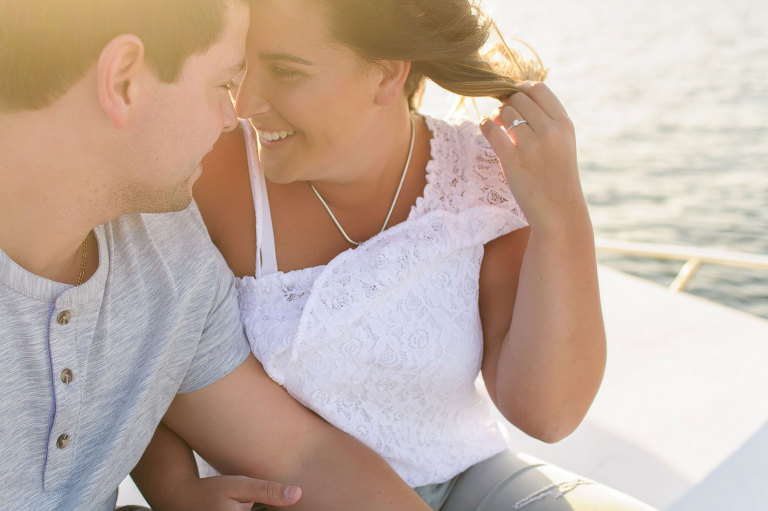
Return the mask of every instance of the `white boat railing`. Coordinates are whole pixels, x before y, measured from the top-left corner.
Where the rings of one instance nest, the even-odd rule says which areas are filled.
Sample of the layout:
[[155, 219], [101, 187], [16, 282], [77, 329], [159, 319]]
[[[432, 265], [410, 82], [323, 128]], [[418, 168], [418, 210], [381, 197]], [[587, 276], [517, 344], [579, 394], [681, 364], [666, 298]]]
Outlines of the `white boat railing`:
[[614, 240], [596, 238], [596, 248], [598, 252], [618, 253], [625, 255], [660, 259], [684, 261], [683, 266], [667, 289], [676, 292], [683, 292], [702, 263], [708, 263], [753, 269], [768, 270], [768, 257], [760, 255], [693, 247]]

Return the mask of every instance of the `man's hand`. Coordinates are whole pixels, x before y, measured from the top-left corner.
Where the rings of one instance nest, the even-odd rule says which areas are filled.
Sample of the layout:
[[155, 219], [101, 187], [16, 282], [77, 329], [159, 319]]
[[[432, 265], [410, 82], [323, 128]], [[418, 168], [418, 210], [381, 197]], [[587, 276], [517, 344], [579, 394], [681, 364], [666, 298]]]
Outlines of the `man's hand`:
[[200, 478], [192, 452], [180, 437], [162, 423], [158, 427], [152, 440], [140, 461], [131, 474], [133, 479], [152, 508], [157, 511], [250, 511], [254, 502], [280, 507], [293, 505], [301, 498], [302, 492], [299, 487], [242, 476], [220, 476]]
[[250, 511], [252, 506], [256, 502], [279, 507], [292, 505], [298, 501], [301, 496], [301, 489], [297, 487], [269, 481], [265, 481], [242, 476], [214, 476], [200, 479], [196, 478], [187, 480], [176, 488], [176, 494], [184, 496], [187, 510], [216, 511]]

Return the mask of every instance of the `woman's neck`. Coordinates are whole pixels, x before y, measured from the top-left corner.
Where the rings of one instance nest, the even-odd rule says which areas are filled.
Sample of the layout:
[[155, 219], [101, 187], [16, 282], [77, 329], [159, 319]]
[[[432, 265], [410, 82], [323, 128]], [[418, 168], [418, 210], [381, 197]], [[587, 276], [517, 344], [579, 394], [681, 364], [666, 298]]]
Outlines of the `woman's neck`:
[[418, 162], [411, 157], [407, 170], [405, 166], [411, 150], [412, 128], [414, 139], [413, 147], [418, 147], [425, 135], [412, 122], [410, 113], [406, 111], [402, 115], [394, 116], [386, 122], [380, 121], [376, 123], [365, 143], [355, 148], [355, 154], [344, 157], [335, 179], [314, 180], [310, 182], [334, 211], [370, 210], [371, 206], [392, 200], [402, 176], [417, 169]]

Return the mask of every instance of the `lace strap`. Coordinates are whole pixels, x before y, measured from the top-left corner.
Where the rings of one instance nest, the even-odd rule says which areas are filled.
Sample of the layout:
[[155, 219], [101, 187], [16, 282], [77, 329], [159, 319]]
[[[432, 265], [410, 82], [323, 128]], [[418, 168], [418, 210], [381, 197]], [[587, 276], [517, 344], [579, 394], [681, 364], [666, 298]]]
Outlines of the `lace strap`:
[[257, 144], [253, 130], [247, 120], [241, 120], [241, 125], [245, 136], [247, 157], [254, 208], [256, 231], [256, 242], [257, 246], [255, 268], [255, 277], [257, 278], [277, 272], [275, 241], [265, 177], [259, 165]]

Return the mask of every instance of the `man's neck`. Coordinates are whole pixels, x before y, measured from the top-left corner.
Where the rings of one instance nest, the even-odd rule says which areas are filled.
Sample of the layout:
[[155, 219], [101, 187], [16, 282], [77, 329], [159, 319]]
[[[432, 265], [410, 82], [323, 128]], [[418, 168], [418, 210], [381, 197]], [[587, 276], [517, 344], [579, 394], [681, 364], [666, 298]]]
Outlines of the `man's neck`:
[[[37, 125], [42, 121], [33, 113], [15, 115], [10, 122], [7, 117], [0, 117], [0, 203], [2, 207], [0, 218], [0, 248], [13, 260], [27, 271], [58, 282], [75, 283], [78, 277], [83, 240], [95, 226], [108, 220], [92, 191], [99, 186], [85, 169], [91, 164], [83, 154], [67, 146], [61, 130], [55, 127]], [[91, 255], [97, 253], [94, 246]]]
[[[90, 260], [83, 253], [83, 243], [93, 227], [88, 224], [79, 224], [62, 217], [31, 213], [27, 215], [22, 214], [4, 215], [0, 225], [0, 247], [10, 258], [27, 271], [54, 281], [75, 285], [79, 279], [81, 261], [89, 262], [97, 254], [96, 241], [92, 235], [89, 241]], [[48, 204], [40, 204], [41, 211], [53, 206]]]

